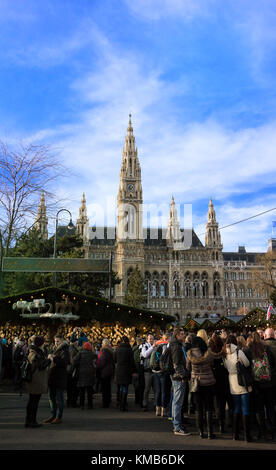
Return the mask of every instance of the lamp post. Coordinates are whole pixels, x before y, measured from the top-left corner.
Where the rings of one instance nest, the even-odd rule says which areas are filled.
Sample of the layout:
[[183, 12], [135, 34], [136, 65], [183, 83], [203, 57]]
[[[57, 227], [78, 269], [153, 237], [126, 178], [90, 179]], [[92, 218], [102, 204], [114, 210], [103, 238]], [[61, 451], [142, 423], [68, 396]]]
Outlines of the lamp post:
[[3, 293], [3, 280], [2, 263], [3, 254], [2, 247], [2, 233], [0, 228], [0, 298], [2, 297]]
[[[57, 212], [56, 216], [55, 221], [56, 219], [55, 226], [54, 247], [54, 253], [53, 258], [56, 259], [57, 243], [57, 237], [58, 219], [58, 215], [61, 213], [59, 212], [66, 211], [70, 216], [70, 221], [67, 227], [69, 230], [73, 229], [74, 226], [72, 222], [72, 215], [70, 211], [66, 209], [61, 209]], [[56, 272], [53, 272], [53, 287], [57, 287], [57, 277]]]

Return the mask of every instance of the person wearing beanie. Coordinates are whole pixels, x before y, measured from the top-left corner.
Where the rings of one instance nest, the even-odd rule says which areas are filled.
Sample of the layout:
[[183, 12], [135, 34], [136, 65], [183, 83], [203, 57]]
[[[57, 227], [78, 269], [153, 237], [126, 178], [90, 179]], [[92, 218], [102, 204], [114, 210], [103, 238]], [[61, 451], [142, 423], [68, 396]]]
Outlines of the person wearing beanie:
[[85, 401], [85, 395], [87, 392], [88, 409], [93, 409], [93, 386], [95, 382], [96, 376], [97, 355], [93, 349], [90, 342], [84, 342], [82, 349], [73, 359], [73, 371], [75, 370], [77, 374], [77, 387], [79, 388], [80, 402], [81, 409], [84, 409]]
[[43, 425], [38, 423], [36, 418], [39, 402], [42, 394], [47, 392], [48, 370], [47, 370], [51, 363], [50, 359], [47, 358], [43, 350], [44, 338], [41, 336], [35, 336], [33, 339], [33, 343], [29, 350], [28, 360], [31, 365], [32, 369], [32, 380], [25, 385], [26, 389], [29, 394], [29, 399], [27, 405], [26, 412], [25, 427], [37, 428]]

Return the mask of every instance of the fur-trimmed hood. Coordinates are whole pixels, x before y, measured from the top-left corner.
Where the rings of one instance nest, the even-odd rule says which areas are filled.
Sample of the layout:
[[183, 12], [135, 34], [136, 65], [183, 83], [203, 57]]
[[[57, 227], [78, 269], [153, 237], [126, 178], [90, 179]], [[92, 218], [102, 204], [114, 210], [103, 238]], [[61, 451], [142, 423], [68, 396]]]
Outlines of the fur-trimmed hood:
[[207, 360], [212, 360], [220, 358], [222, 354], [221, 352], [217, 353], [213, 352], [209, 349], [203, 354], [201, 350], [198, 348], [192, 348], [188, 350], [187, 355], [188, 358], [192, 364], [199, 364], [203, 363]]

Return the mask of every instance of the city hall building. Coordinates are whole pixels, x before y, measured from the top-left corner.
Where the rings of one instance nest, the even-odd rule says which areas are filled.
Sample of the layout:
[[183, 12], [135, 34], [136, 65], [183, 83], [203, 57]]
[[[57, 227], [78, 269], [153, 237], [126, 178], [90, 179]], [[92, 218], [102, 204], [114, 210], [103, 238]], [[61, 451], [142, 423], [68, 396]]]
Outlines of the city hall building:
[[[137, 265], [144, 279], [145, 295], [144, 307], [174, 315], [181, 321], [191, 318], [244, 314], [256, 307], [267, 308], [270, 291], [265, 286], [255, 282], [257, 273], [261, 273], [264, 268], [260, 263], [260, 256], [266, 253], [246, 252], [245, 246], [240, 246], [237, 252], [224, 252], [214, 206], [211, 199], [206, 210], [207, 219], [204, 245], [193, 229], [181, 229], [175, 202], [172, 197], [166, 229], [143, 227], [143, 198], [141, 170], [130, 116], [122, 155], [117, 202], [117, 227], [90, 227], [88, 218], [85, 195], [83, 194], [75, 231], [83, 238], [84, 257], [95, 259], [103, 259], [112, 257], [112, 270], [118, 273], [121, 283], [114, 288], [113, 300], [123, 304], [130, 274]], [[36, 227], [41, 232], [43, 237], [48, 238], [46, 208], [44, 195], [42, 195], [37, 217]], [[276, 239], [270, 239], [268, 243], [268, 251], [276, 250]]]

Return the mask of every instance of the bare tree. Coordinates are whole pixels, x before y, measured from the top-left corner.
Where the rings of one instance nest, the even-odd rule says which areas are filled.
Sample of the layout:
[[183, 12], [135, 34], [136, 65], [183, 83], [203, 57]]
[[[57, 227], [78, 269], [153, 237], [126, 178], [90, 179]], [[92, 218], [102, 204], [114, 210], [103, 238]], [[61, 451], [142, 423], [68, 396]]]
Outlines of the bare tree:
[[15, 239], [30, 226], [30, 219], [33, 218], [37, 210], [38, 202], [42, 192], [44, 192], [48, 199], [54, 198], [54, 194], [51, 190], [53, 183], [66, 174], [65, 168], [58, 160], [56, 152], [46, 145], [36, 145], [32, 143], [26, 145], [18, 144], [15, 148], [9, 145], [0, 141], [0, 218], [1, 242], [3, 249], [3, 255], [7, 255], [9, 249], [12, 245]]
[[276, 291], [276, 255], [275, 251], [268, 251], [267, 253], [258, 256], [257, 260], [260, 267], [260, 269], [255, 271], [255, 289], [259, 291], [265, 292], [268, 301], [272, 291]]

